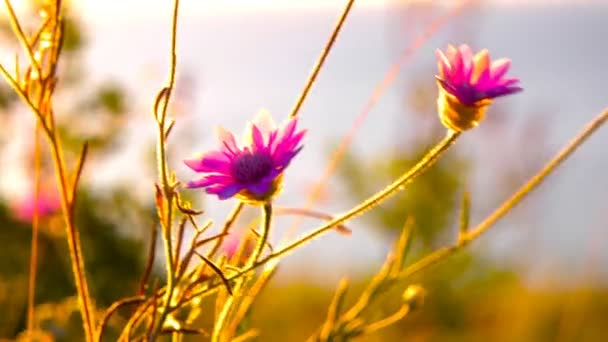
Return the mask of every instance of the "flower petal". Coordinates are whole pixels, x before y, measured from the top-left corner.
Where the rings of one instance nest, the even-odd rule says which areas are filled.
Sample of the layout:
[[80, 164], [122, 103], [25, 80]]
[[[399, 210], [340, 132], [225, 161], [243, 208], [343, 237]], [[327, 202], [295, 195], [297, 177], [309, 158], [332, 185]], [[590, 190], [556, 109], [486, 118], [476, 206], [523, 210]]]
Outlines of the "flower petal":
[[270, 113], [267, 109], [261, 109], [256, 116], [253, 121], [255, 125], [257, 125], [263, 132], [268, 133], [274, 130], [277, 128], [275, 123]]
[[491, 66], [491, 76], [494, 81], [497, 81], [505, 75], [509, 69], [512, 62], [508, 59], [504, 58], [493, 62]]
[[465, 81], [464, 75], [465, 77], [464, 62], [463, 57], [461, 52], [460, 50], [456, 50], [454, 57], [452, 61], [452, 70], [451, 81], [456, 84], [459, 84]]
[[254, 147], [254, 151], [261, 151], [266, 149], [264, 139], [264, 137], [261, 131], [256, 124], [252, 124], [251, 131], [252, 142]]
[[228, 151], [233, 155], [237, 154], [239, 152], [239, 148], [236, 142], [236, 140], [233, 134], [222, 127], [221, 126], [216, 129], [216, 132], [218, 136], [218, 137], [224, 148]]
[[232, 177], [228, 175], [214, 174], [209, 174], [200, 179], [188, 182], [187, 185], [188, 188], [193, 188], [208, 187], [214, 185], [219, 185], [224, 186], [233, 183], [234, 181]]
[[437, 49], [436, 51], [438, 67], [439, 72], [438, 75], [439, 77], [444, 78], [448, 76], [451, 72], [451, 68], [450, 63], [446, 56], [445, 55], [441, 50]]
[[[213, 190], [220, 200], [224, 200], [234, 196], [236, 194], [244, 188], [241, 184], [238, 184], [234, 183], [236, 184], [231, 184], [224, 187], [219, 187]], [[209, 190], [206, 192], [210, 193]]]
[[186, 160], [183, 161], [188, 167], [197, 172], [210, 172], [225, 173], [229, 172], [230, 168], [230, 164], [231, 160], [226, 154], [220, 151], [211, 151], [197, 158]]
[[472, 84], [475, 84], [483, 72], [490, 67], [490, 58], [489, 53], [487, 49], [483, 49], [474, 56], [473, 63], [473, 72], [470, 80]]

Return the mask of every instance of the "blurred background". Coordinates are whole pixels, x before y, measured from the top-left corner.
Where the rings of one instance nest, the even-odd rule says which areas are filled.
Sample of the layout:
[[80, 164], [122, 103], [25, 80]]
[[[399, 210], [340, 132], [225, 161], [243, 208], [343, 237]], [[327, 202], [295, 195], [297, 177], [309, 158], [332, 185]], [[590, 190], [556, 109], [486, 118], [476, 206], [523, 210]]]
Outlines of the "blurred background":
[[[250, 324], [261, 329], [260, 341], [303, 341], [320, 325], [338, 281], [346, 276], [360, 289], [378, 269], [408, 216], [416, 220], [414, 244], [408, 263], [456, 239], [460, 197], [470, 190], [472, 202], [471, 223], [478, 223], [514, 191], [608, 103], [605, 82], [608, 72], [605, 66], [608, 6], [605, 1], [496, 0], [396, 1], [358, 1], [301, 112], [302, 125], [309, 129], [304, 149], [286, 173], [285, 188], [276, 205], [302, 208], [312, 199], [314, 208], [331, 214], [347, 210], [398, 176], [444, 134], [435, 112], [435, 49], [466, 42], [476, 50], [488, 47], [493, 58], [509, 57], [514, 62], [509, 75], [521, 78], [524, 93], [495, 101], [481, 127], [467, 133], [435, 167], [398, 195], [367, 214], [348, 223], [352, 236], [330, 233], [285, 258], [275, 278], [257, 301]], [[608, 180], [603, 176], [608, 165], [604, 147], [608, 131], [600, 131], [523, 203], [465, 251], [403, 284], [375, 306], [369, 315], [384, 317], [407, 284], [420, 283], [429, 291], [425, 307], [397, 324], [361, 341], [602, 341], [608, 338], [608, 250], [602, 247], [608, 240]], [[99, 309], [136, 292], [154, 220], [155, 128], [151, 110], [156, 93], [167, 79], [172, 1], [153, 0], [69, 2], [67, 29], [55, 106], [69, 160], [75, 158], [84, 139], [92, 143], [77, 212], [91, 289]], [[183, 182], [195, 176], [180, 161], [216, 145], [214, 129], [218, 124], [239, 133], [258, 110], [267, 108], [279, 122], [287, 116], [345, 1], [331, 0], [295, 0], [199, 1], [181, 2], [179, 27], [177, 91], [170, 111], [177, 121], [169, 143], [171, 164]], [[25, 329], [34, 183], [34, 119], [5, 83], [0, 83], [0, 227], [0, 309], [0, 337], [15, 339]], [[77, 341], [80, 329], [62, 221], [57, 215], [57, 195], [47, 148], [42, 144], [42, 182], [39, 269], [36, 290], [36, 323], [57, 341]], [[0, 11], [0, 62], [12, 70], [16, 52], [22, 56], [3, 7]], [[199, 192], [186, 192], [207, 217], [221, 223], [234, 203], [218, 201]], [[271, 240], [278, 245], [290, 227], [299, 226], [299, 233], [315, 227], [318, 222], [281, 217], [276, 221]], [[39, 25], [36, 0], [12, 1], [28, 31]], [[347, 146], [335, 172], [323, 182], [326, 169], [338, 146]], [[246, 213], [235, 227], [243, 233], [255, 212]], [[162, 251], [156, 264], [162, 279]]]

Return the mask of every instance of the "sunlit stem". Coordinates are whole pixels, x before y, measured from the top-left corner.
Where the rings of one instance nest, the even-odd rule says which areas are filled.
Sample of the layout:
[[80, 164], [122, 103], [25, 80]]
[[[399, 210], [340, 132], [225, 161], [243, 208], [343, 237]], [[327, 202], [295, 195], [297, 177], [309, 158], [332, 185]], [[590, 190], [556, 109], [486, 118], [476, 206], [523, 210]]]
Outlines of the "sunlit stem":
[[456, 140], [459, 137], [460, 133], [448, 131], [444, 139], [432, 149], [415, 165], [398, 179], [384, 189], [380, 191], [347, 212], [331, 220], [317, 229], [282, 249], [260, 260], [257, 264], [262, 264], [272, 259], [279, 257], [308, 242], [316, 237], [354, 217], [361, 214], [370, 209], [395, 193], [418, 176], [435, 163], [435, 162]]
[[363, 334], [369, 334], [389, 326], [397, 322], [405, 317], [410, 311], [409, 305], [403, 305], [400, 309], [392, 315], [386, 318], [376, 322], [369, 324], [364, 330]]
[[[211, 339], [212, 342], [222, 342], [222, 334], [228, 324], [228, 318], [232, 310], [235, 306], [235, 302], [247, 279], [242, 279], [233, 290], [234, 295], [229, 297], [224, 304], [221, 311], [216, 320]], [[262, 254], [268, 239], [272, 218], [272, 203], [265, 203], [262, 208], [263, 215], [262, 232], [258, 240], [255, 248], [248, 260], [245, 267], [252, 269]]]
[[29, 272], [28, 295], [27, 324], [27, 331], [31, 339], [33, 335], [35, 296], [37, 270], [38, 248], [38, 236], [40, 213], [39, 214], [40, 188], [40, 127], [38, 122], [34, 131], [34, 204], [35, 202], [32, 220], [32, 238], [30, 254], [30, 267]]
[[[61, 204], [64, 219], [66, 227], [68, 243], [71, 259], [72, 268], [75, 279], [80, 305], [86, 339], [88, 341], [92, 341], [94, 337], [94, 319], [92, 315], [93, 309], [90, 300], [89, 290], [84, 271], [84, 262], [82, 254], [79, 233], [74, 224], [74, 219], [71, 208], [73, 204], [71, 194], [75, 191], [68, 189], [65, 167], [63, 160], [61, 147], [57, 137], [54, 131], [50, 142], [51, 143], [52, 157], [55, 169], [55, 173], [59, 184]], [[72, 186], [77, 186], [77, 183]]]
[[158, 208], [161, 218], [161, 224], [163, 231], [163, 241], [165, 250], [166, 262], [167, 290], [165, 294], [164, 306], [162, 310], [156, 326], [149, 337], [149, 341], [154, 341], [163, 328], [163, 325], [170, 311], [175, 289], [176, 276], [175, 265], [173, 258], [172, 241], [171, 237], [173, 220], [174, 202], [175, 197], [173, 179], [169, 180], [168, 169], [168, 164], [166, 154], [166, 122], [168, 105], [170, 101], [171, 94], [175, 84], [175, 79], [177, 60], [176, 48], [177, 42], [177, 25], [179, 5], [179, 0], [174, 0], [171, 34], [170, 69], [167, 90], [164, 96], [164, 100], [161, 113], [154, 113], [157, 119], [158, 129], [157, 159], [159, 171], [159, 176], [163, 191], [165, 208]]
[[[230, 277], [229, 280], [233, 280], [238, 278], [258, 267], [287, 254], [297, 248], [337, 226], [354, 217], [372, 208], [383, 200], [389, 197], [405, 186], [435, 163], [440, 156], [452, 146], [460, 135], [460, 133], [448, 130], [443, 140], [434, 147], [416, 164], [399, 178], [385, 188], [345, 213], [336, 217], [320, 227], [280, 250], [265, 257], [248, 267], [244, 267], [241, 271]], [[208, 291], [220, 285], [217, 284], [204, 290], [204, 292]]]
[[530, 179], [516, 192], [484, 220], [466, 234], [465, 238], [459, 240], [456, 245], [441, 248], [421, 259], [404, 270], [399, 276], [401, 278], [407, 278], [440, 262], [454, 254], [463, 248], [490, 228], [495, 223], [518, 204], [563, 162], [576, 151], [578, 147], [582, 144], [599, 128], [608, 120], [608, 109], [606, 109], [595, 118], [576, 136], [545, 165], [539, 172]]
[[297, 116], [319, 73], [322, 68], [327, 57], [332, 48], [337, 37], [354, 3], [354, 0], [348, 0], [339, 18], [336, 23], [332, 32], [312, 70], [300, 95], [290, 113], [289, 117], [293, 118]]
[[255, 264], [262, 254], [268, 239], [270, 228], [272, 213], [272, 204], [267, 203], [263, 205], [263, 223], [262, 232], [260, 237], [257, 242], [256, 248], [251, 256], [249, 264], [251, 265]]
[[[72, 195], [77, 184], [71, 188], [67, 181], [61, 146], [59, 139], [53, 125], [47, 125], [44, 114], [48, 112], [49, 121], [54, 119], [49, 111], [42, 112], [40, 104], [36, 106], [14, 78], [1, 66], [0, 71], [7, 81], [21, 98], [37, 116], [51, 147], [51, 153], [60, 194], [60, 199], [63, 216], [66, 226], [66, 232], [72, 267], [79, 299], [86, 341], [93, 341], [94, 322], [87, 283], [84, 273], [84, 263], [80, 246], [80, 240], [78, 232], [74, 224], [73, 212], [71, 209], [73, 205]], [[38, 79], [42, 79], [39, 67], [33, 55], [33, 50], [22, 30], [8, 0], [4, 2], [9, 10], [9, 14], [14, 30], [31, 59], [31, 63], [38, 74]], [[54, 54], [49, 63], [50, 67], [56, 65], [57, 54]], [[50, 97], [51, 93], [39, 95]]]

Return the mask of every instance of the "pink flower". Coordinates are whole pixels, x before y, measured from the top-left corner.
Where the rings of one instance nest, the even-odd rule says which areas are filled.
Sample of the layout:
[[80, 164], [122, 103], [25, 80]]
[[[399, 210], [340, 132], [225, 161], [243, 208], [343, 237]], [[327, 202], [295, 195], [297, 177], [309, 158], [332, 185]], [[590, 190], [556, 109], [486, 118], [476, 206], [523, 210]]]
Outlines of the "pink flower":
[[280, 189], [282, 174], [295, 156], [303, 149], [300, 143], [305, 134], [305, 130], [297, 130], [297, 118], [289, 119], [283, 127], [276, 128], [270, 116], [263, 110], [246, 130], [242, 144], [238, 145], [233, 134], [222, 129], [218, 131], [221, 145], [218, 150], [208, 152], [194, 159], [186, 160], [185, 164], [193, 170], [202, 174], [202, 178], [187, 183], [187, 188], [204, 188], [207, 193], [216, 195], [222, 200], [230, 198], [234, 196], [246, 202], [257, 203], [265, 202], [271, 199]]
[[41, 190], [38, 197], [38, 201], [36, 201], [36, 197], [34, 192], [28, 193], [28, 195], [16, 202], [13, 208], [13, 213], [16, 218], [24, 222], [31, 222], [33, 219], [35, 211], [37, 211], [39, 217], [45, 217], [54, 213], [60, 209], [60, 201], [57, 193]]
[[522, 90], [518, 85], [520, 79], [514, 78], [504, 78], [511, 65], [510, 59], [502, 59], [491, 62], [488, 50], [484, 49], [473, 55], [469, 46], [463, 44], [458, 49], [449, 44], [446, 54], [437, 49], [438, 68], [439, 73], [436, 77], [444, 90], [457, 98], [464, 105], [470, 106], [481, 100], [488, 99], [493, 99], [497, 97], [513, 94]]
[[505, 78], [511, 62], [507, 59], [501, 59], [491, 63], [488, 51], [484, 49], [475, 55], [467, 45], [462, 45], [457, 49], [450, 45], [445, 55], [442, 51], [437, 50], [438, 66], [438, 74], [436, 78], [439, 86], [438, 107], [439, 116], [443, 124], [449, 129], [458, 132], [470, 129], [478, 125], [483, 120], [487, 108], [496, 97], [513, 94], [522, 90], [518, 85], [520, 79], [514, 78]]

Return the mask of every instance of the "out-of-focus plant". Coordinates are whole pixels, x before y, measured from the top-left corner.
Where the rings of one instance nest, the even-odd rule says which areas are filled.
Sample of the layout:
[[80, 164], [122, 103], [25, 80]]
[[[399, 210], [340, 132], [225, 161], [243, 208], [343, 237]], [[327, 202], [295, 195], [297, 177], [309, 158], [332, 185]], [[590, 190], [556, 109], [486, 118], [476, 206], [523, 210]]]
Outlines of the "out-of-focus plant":
[[[305, 131], [298, 128], [298, 115], [353, 5], [353, 0], [347, 2], [284, 126], [276, 128], [265, 118], [248, 127], [245, 140], [239, 144], [231, 133], [220, 131], [221, 148], [185, 162], [192, 170], [203, 174], [202, 178], [188, 183], [187, 188], [201, 188], [223, 200], [237, 198], [236, 206], [223, 223], [218, 234], [207, 234], [213, 222], [199, 219], [204, 213], [190, 204], [171, 166], [167, 144], [176, 121], [169, 110], [176, 83], [179, 0], [174, 1], [172, 20], [169, 79], [157, 95], [153, 110], [157, 130], [156, 155], [158, 179], [155, 185], [156, 218], [146, 263], [138, 263], [130, 252], [135, 250], [133, 240], [116, 241], [107, 221], [95, 215], [106, 215], [102, 201], [80, 193], [79, 187], [90, 145], [81, 139], [90, 140], [98, 134], [77, 130], [69, 121], [60, 126], [54, 103], [64, 49], [77, 47], [83, 38], [77, 33], [69, 34], [66, 10], [60, 1], [44, 1], [39, 4], [41, 24], [31, 37], [25, 34], [9, 0], [5, 1], [13, 31], [25, 52], [27, 63], [15, 61], [14, 73], [3, 65], [0, 70], [7, 83], [35, 116], [39, 132], [45, 137], [56, 180], [66, 240], [69, 248], [69, 263], [76, 288], [76, 297], [64, 292], [54, 305], [29, 307], [27, 331], [20, 336], [43, 339], [50, 334], [60, 338], [100, 341], [106, 339], [154, 341], [166, 334], [176, 341], [187, 335], [204, 336], [215, 342], [251, 340], [260, 333], [250, 325], [253, 303], [272, 277], [281, 258], [330, 231], [350, 232], [343, 224], [352, 218], [374, 209], [381, 203], [421, 178], [466, 132], [480, 124], [494, 98], [519, 92], [518, 79], [505, 77], [511, 61], [501, 60], [492, 63], [486, 49], [474, 55], [466, 45], [438, 52], [439, 73], [436, 77], [439, 91], [437, 110], [445, 131], [444, 138], [416, 158], [407, 159], [412, 165], [397, 172], [388, 185], [341, 214], [333, 215], [305, 208], [282, 208], [283, 213], [314, 217], [326, 221], [314, 230], [278, 248], [267, 242], [279, 210], [271, 204], [282, 188], [283, 173], [300, 150]], [[426, 293], [423, 285], [404, 286], [412, 277], [455, 254], [488, 229], [534, 189], [589, 136], [608, 119], [608, 111], [601, 114], [552, 160], [481, 223], [470, 229], [468, 196], [463, 199], [458, 235], [453, 244], [429, 251], [437, 228], [449, 223], [447, 216], [430, 220], [430, 215], [412, 216], [384, 264], [347, 311], [344, 305], [348, 282], [341, 283], [327, 312], [327, 319], [312, 337], [311, 341], [341, 341], [373, 333], [402, 320], [412, 311], [420, 309]], [[120, 90], [113, 85], [101, 89], [89, 103], [92, 120], [104, 120], [94, 112], [101, 108], [113, 118], [125, 109]], [[230, 253], [221, 252], [227, 238], [244, 207], [249, 205], [262, 209], [238, 247]], [[34, 235], [43, 214], [51, 214], [41, 206], [42, 148], [35, 133], [35, 190], [32, 223]], [[405, 259], [411, 242], [414, 219], [422, 231], [429, 227], [425, 240], [426, 247], [417, 261], [407, 264]], [[393, 312], [382, 317], [370, 317], [370, 311], [382, 295], [399, 291], [399, 305]], [[411, 192], [419, 198], [423, 193], [447, 191], [450, 198], [456, 193], [457, 181], [440, 172], [436, 178], [446, 182], [435, 188], [423, 187], [437, 182], [422, 183], [420, 190]], [[152, 276], [157, 228], [164, 247], [165, 284]], [[115, 278], [107, 259], [120, 260], [129, 270], [140, 269], [143, 276]], [[68, 325], [74, 308], [79, 310], [84, 335], [59, 329], [53, 324]], [[101, 289], [112, 289], [112, 294], [122, 292], [116, 287], [133, 289], [134, 294], [113, 302], [105, 293], [89, 290], [89, 286]], [[106, 248], [102, 256], [90, 257], [97, 243]], [[70, 141], [78, 146], [78, 152], [71, 154], [62, 141]], [[429, 199], [425, 205], [444, 207], [453, 205]], [[402, 219], [409, 213], [391, 212], [390, 221]], [[148, 222], [151, 214], [144, 206], [137, 213]], [[410, 199], [415, 212], [425, 212], [426, 207], [416, 207], [418, 200]], [[185, 232], [189, 227], [194, 231], [188, 244]], [[25, 280], [18, 279], [7, 286], [22, 286]], [[49, 324], [46, 319], [55, 315], [63, 317]], [[116, 224], [128, 224], [128, 217]]]

